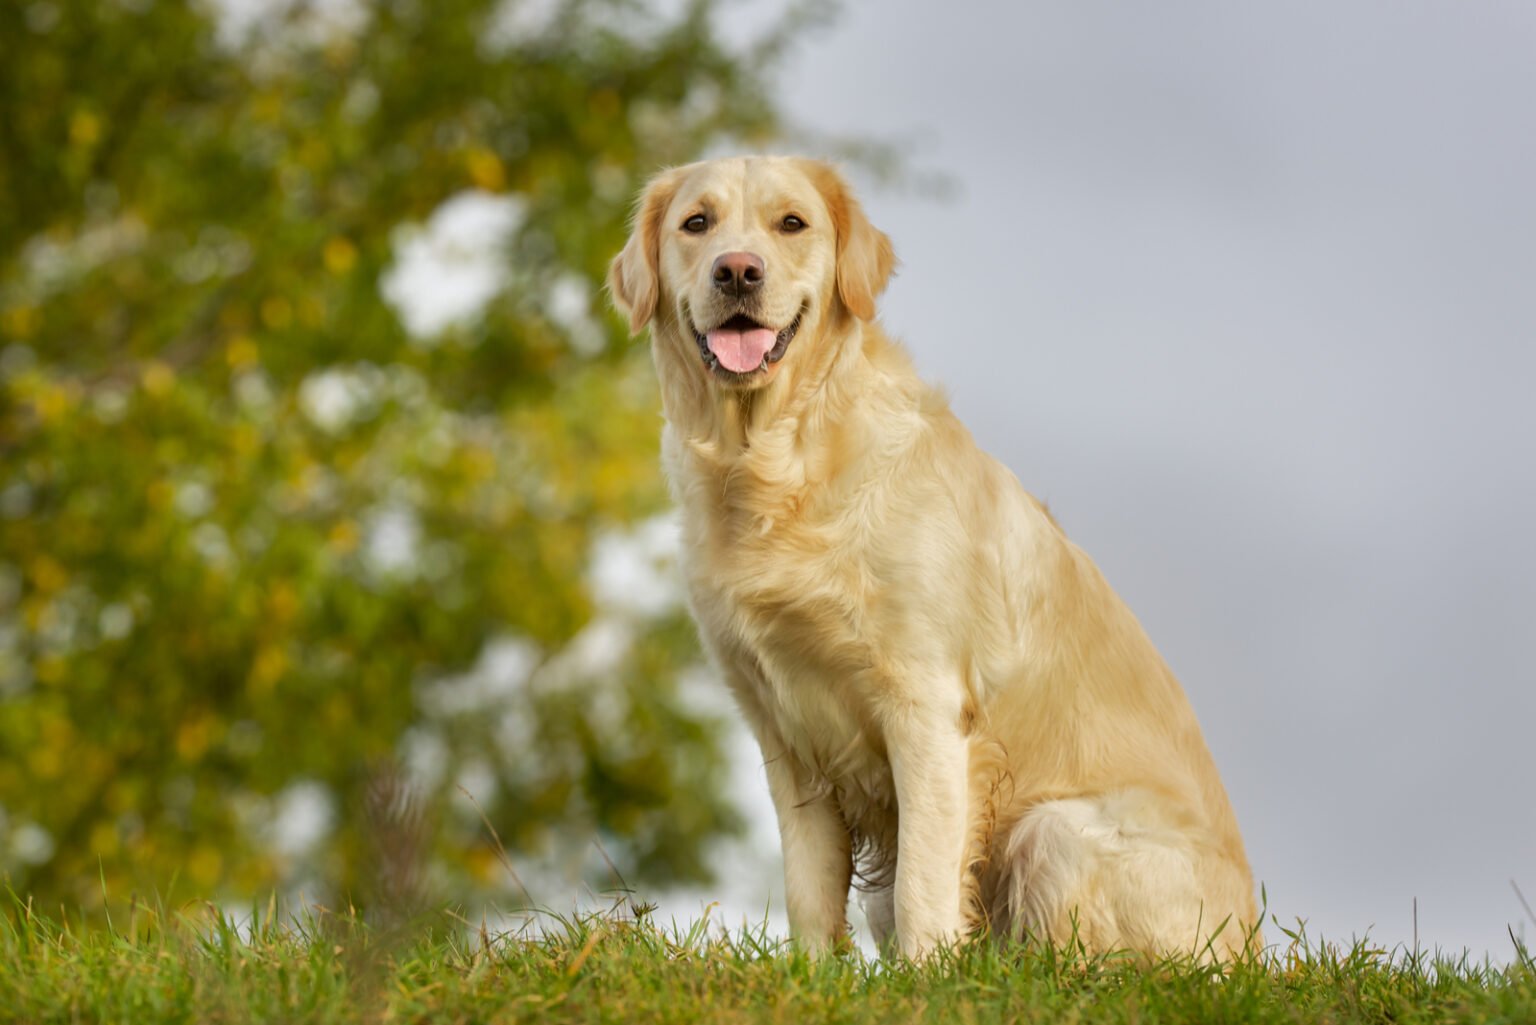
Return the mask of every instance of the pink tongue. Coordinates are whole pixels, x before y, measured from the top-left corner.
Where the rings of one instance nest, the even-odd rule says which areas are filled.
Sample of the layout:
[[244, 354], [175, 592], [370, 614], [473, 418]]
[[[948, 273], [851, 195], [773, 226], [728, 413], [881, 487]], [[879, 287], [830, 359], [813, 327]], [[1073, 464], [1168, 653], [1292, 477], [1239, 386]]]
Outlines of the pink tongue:
[[739, 373], [749, 372], [760, 367], [776, 339], [775, 332], [765, 328], [756, 328], [746, 331], [718, 328], [708, 332], [706, 337], [708, 348], [726, 369]]

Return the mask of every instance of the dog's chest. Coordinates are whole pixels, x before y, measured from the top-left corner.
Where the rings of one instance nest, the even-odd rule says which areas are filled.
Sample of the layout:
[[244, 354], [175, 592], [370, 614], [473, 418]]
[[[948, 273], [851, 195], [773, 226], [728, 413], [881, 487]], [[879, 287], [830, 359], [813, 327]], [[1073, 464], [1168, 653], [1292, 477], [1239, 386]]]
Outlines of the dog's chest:
[[841, 790], [850, 788], [873, 799], [888, 788], [889, 770], [876, 720], [876, 650], [871, 613], [881, 600], [869, 577], [870, 554], [842, 531], [840, 544], [831, 544], [832, 531], [817, 519], [781, 520], [768, 528], [743, 518], [714, 520], [685, 515], [690, 535], [702, 542], [688, 565], [692, 604], [702, 631], [754, 702], [798, 760]]

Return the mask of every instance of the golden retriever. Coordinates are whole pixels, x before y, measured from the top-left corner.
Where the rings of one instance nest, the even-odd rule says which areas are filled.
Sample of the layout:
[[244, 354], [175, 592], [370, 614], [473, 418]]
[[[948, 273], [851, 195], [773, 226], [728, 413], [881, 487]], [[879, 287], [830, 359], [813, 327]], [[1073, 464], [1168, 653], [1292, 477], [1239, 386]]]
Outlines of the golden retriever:
[[1251, 874], [1231, 806], [1185, 694], [1134, 618], [1092, 564], [1006, 468], [980, 450], [937, 391], [920, 381], [904, 351], [875, 324], [876, 301], [894, 270], [894, 251], [829, 164], [793, 157], [749, 157], [696, 163], [659, 173], [641, 195], [629, 240], [610, 268], [609, 290], [636, 334], [648, 325], [664, 404], [663, 461], [684, 522], [684, 565], [692, 611], [704, 642], [759, 741], [782, 838], [790, 929], [796, 941], [820, 952], [846, 934], [849, 887], [858, 873], [872, 930], [883, 947], [917, 959], [975, 930], [1065, 943], [1076, 937], [1088, 950], [1231, 957], [1259, 936]]

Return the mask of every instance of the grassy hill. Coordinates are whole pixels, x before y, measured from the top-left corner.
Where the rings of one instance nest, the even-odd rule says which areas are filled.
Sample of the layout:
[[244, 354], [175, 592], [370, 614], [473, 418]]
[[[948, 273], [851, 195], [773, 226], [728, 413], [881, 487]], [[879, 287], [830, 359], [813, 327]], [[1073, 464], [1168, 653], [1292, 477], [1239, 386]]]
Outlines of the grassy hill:
[[1123, 958], [1088, 958], [1066, 951], [976, 943], [923, 967], [869, 960], [854, 950], [815, 963], [757, 929], [726, 934], [706, 921], [683, 927], [653, 924], [645, 911], [545, 919], [538, 931], [499, 937], [448, 912], [408, 925], [369, 924], [352, 915], [311, 908], [300, 921], [274, 914], [240, 926], [208, 907], [171, 912], [140, 908], [108, 929], [76, 929], [17, 903], [0, 929], [0, 1022], [235, 1023], [468, 1022], [839, 1022], [1244, 1022], [1536, 1022], [1536, 964], [1518, 943], [1508, 966], [1379, 950], [1362, 943], [1346, 949], [1310, 942], [1302, 932], [1279, 930], [1283, 942], [1256, 961], [1231, 966], [1225, 974], [1184, 961], [1145, 966]]

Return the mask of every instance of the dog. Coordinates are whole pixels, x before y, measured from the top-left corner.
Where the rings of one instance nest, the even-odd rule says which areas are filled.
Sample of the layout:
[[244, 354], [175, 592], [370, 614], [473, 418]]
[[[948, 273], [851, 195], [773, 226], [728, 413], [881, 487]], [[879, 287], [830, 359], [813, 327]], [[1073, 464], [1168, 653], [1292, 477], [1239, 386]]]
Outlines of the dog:
[[1187, 954], [1213, 961], [1239, 955], [1259, 938], [1252, 879], [1235, 816], [1186, 695], [1134, 618], [1090, 560], [1004, 466], [981, 451], [939, 392], [921, 382], [905, 352], [876, 324], [876, 302], [896, 267], [891, 240], [872, 225], [835, 167], [809, 158], [751, 156], [689, 164], [656, 174], [638, 200], [630, 236], [608, 271], [609, 292], [635, 335], [648, 327], [664, 410], [662, 461], [683, 521], [683, 570], [700, 637], [760, 744], [782, 843], [791, 937], [818, 954], [845, 941], [850, 887], [857, 878], [878, 944], [919, 960], [976, 932], [1157, 957]]

